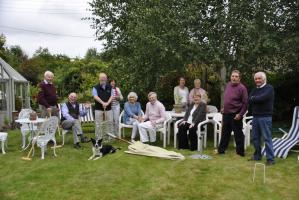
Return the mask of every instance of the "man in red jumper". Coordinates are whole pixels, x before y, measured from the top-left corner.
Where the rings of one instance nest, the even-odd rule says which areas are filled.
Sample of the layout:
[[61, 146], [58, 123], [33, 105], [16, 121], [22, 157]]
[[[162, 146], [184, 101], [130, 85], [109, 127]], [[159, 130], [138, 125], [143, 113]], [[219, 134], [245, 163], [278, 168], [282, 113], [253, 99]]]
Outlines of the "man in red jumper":
[[50, 71], [46, 71], [44, 74], [44, 80], [39, 84], [39, 88], [40, 90], [38, 94], [37, 100], [39, 104], [39, 108], [41, 112], [41, 117], [45, 118], [46, 117], [51, 115], [52, 116], [57, 116], [58, 118], [59, 108], [58, 110], [57, 98], [56, 89], [53, 83], [54, 74]]
[[224, 103], [222, 111], [223, 115], [222, 122], [222, 134], [220, 143], [218, 149], [218, 154], [224, 154], [228, 146], [232, 130], [234, 134], [236, 145], [236, 154], [240, 156], [244, 157], [245, 154], [244, 149], [244, 135], [242, 130], [243, 126], [242, 120], [243, 116], [247, 110], [248, 93], [246, 88], [240, 81], [240, 72], [237, 70], [233, 70], [230, 79], [231, 81], [227, 83], [224, 93]]

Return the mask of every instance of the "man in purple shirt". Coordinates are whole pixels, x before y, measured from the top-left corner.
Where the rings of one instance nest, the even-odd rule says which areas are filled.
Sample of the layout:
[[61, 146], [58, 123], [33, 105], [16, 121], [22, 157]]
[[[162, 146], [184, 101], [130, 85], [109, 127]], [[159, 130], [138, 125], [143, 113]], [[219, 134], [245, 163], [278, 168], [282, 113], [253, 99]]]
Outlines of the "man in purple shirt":
[[77, 149], [82, 148], [79, 144], [78, 136], [79, 138], [80, 136], [81, 142], [86, 142], [89, 140], [85, 137], [83, 137], [83, 133], [80, 120], [80, 116], [85, 116], [90, 108], [91, 107], [90, 103], [85, 103], [83, 107], [80, 107], [77, 101], [77, 97], [76, 93], [70, 93], [68, 98], [68, 102], [61, 105], [61, 125], [63, 129], [67, 130], [72, 129], [74, 141], [74, 147]]
[[241, 156], [245, 156], [244, 147], [244, 135], [242, 130], [243, 126], [242, 119], [247, 109], [247, 105], [248, 95], [246, 87], [240, 82], [240, 72], [237, 70], [233, 70], [230, 78], [231, 80], [226, 86], [224, 94], [224, 105], [222, 111], [223, 115], [222, 124], [222, 132], [221, 139], [220, 143], [218, 147], [218, 154], [224, 154], [228, 146], [232, 130], [234, 134], [236, 145], [236, 151], [237, 155]]

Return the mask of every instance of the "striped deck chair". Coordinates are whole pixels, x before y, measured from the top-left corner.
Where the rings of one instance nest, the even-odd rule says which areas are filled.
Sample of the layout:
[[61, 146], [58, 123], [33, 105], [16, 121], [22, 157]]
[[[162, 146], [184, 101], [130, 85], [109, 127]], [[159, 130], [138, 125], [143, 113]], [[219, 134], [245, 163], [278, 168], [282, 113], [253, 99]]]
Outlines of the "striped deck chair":
[[[281, 129], [280, 130], [285, 133], [283, 137], [281, 138], [274, 138], [273, 141], [274, 156], [279, 157], [285, 159], [287, 156], [290, 149], [299, 143], [299, 106], [296, 106], [294, 110], [292, 125], [289, 131], [289, 133], [286, 132]], [[262, 151], [262, 155], [265, 155], [265, 146]]]
[[[84, 123], [93, 122], [94, 122], [94, 117], [92, 108], [91, 107], [88, 111], [87, 115], [86, 115], [82, 117], [80, 117], [80, 121]], [[84, 104], [80, 103], [79, 106], [81, 108], [83, 108]]]

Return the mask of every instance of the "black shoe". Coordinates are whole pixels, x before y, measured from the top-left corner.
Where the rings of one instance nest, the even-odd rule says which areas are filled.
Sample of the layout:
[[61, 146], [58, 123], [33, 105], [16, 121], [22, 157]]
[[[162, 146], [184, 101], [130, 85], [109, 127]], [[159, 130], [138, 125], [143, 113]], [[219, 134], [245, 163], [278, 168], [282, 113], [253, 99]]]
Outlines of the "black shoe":
[[75, 143], [77, 144], [74, 144], [74, 148], [78, 149], [82, 148], [81, 147], [79, 143]]
[[273, 161], [267, 160], [266, 163], [267, 166], [270, 166], [275, 164], [275, 161]]
[[245, 154], [243, 153], [236, 153], [238, 156], [245, 157]]
[[252, 158], [248, 159], [248, 161], [260, 161], [262, 159], [255, 159], [254, 157], [250, 157]]

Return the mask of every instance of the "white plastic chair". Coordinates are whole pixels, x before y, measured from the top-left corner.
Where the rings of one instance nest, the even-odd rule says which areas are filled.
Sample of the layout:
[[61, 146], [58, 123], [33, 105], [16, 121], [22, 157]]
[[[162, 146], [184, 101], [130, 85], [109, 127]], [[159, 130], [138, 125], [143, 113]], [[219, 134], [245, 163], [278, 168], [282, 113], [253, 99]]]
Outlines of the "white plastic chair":
[[[243, 133], [245, 137], [244, 142], [244, 149], [246, 150], [249, 145], [250, 147], [250, 134], [252, 127], [252, 116], [246, 116], [248, 112], [247, 110], [243, 117], [242, 121], [243, 125]], [[218, 136], [218, 144], [220, 143], [221, 137], [221, 128], [220, 128]], [[234, 132], [232, 131], [231, 135], [234, 135]], [[234, 142], [234, 146], [236, 146], [235, 140]]]
[[252, 120], [253, 116], [244, 116], [243, 119], [243, 132], [245, 136], [245, 140], [244, 144], [245, 146], [245, 150], [249, 145], [250, 147], [250, 135], [252, 128]]
[[6, 154], [5, 149], [5, 145], [7, 148], [7, 137], [8, 133], [4, 132], [0, 132], [0, 138], [1, 144], [2, 154]]
[[172, 118], [170, 113], [166, 112], [166, 119], [163, 123], [163, 126], [156, 131], [162, 133], [160, 134], [160, 138], [163, 138], [163, 148], [167, 148], [166, 147], [167, 142], [169, 145], [170, 141], [170, 125], [172, 121]]
[[207, 113], [217, 113], [218, 111], [217, 107], [212, 105], [207, 105]]
[[[55, 151], [56, 145], [56, 143], [55, 134], [58, 127], [58, 123], [59, 119], [55, 116], [52, 116], [43, 123], [39, 132], [39, 133], [43, 133], [43, 135], [39, 135], [33, 138], [36, 142], [37, 146], [41, 148], [41, 159], [44, 159], [44, 154], [46, 150], [48, 142], [53, 140], [54, 144], [53, 150], [55, 158], [57, 156]], [[33, 156], [34, 154], [34, 147], [33, 149]]]
[[[124, 139], [125, 135], [124, 128], [128, 128], [132, 129], [133, 127], [133, 125], [130, 125], [123, 123], [123, 120], [124, 110], [120, 113], [119, 120], [119, 133], [118, 131], [119, 135], [119, 138], [123, 137]], [[145, 112], [141, 111], [143, 117], [144, 114], [144, 113]]]
[[[207, 115], [206, 120], [203, 121], [199, 124], [201, 129], [199, 133], [203, 135], [202, 138], [204, 141], [203, 145], [204, 145], [205, 148], [207, 145], [207, 125], [208, 123], [212, 123], [214, 126], [214, 147], [217, 147], [217, 137], [218, 139], [220, 132], [221, 134], [221, 125], [222, 117], [221, 113], [214, 113], [216, 114], [212, 116], [214, 117], [209, 119]], [[177, 146], [177, 140], [178, 128], [178, 124], [182, 122], [184, 120], [182, 119], [176, 122], [174, 126], [174, 148], [178, 147]], [[188, 135], [188, 132], [187, 133]], [[199, 138], [199, 135], [198, 136]]]
[[[37, 127], [36, 125], [32, 125], [32, 130], [31, 129], [29, 124], [23, 123], [22, 123], [20, 128], [22, 136], [22, 149], [24, 149], [26, 145], [26, 137], [27, 133], [31, 132], [29, 131], [37, 131]], [[18, 119], [23, 119], [28, 118], [30, 117], [30, 113], [33, 112], [31, 109], [22, 109], [18, 116]]]

